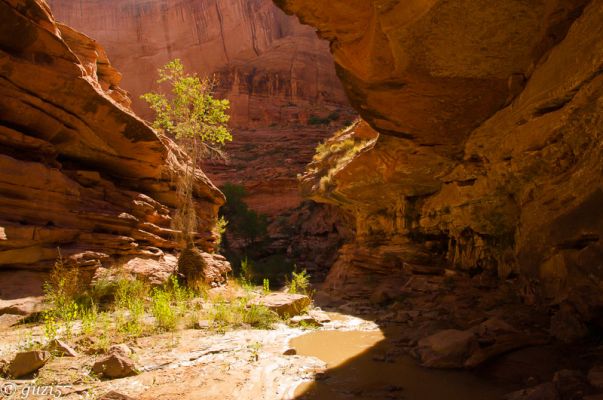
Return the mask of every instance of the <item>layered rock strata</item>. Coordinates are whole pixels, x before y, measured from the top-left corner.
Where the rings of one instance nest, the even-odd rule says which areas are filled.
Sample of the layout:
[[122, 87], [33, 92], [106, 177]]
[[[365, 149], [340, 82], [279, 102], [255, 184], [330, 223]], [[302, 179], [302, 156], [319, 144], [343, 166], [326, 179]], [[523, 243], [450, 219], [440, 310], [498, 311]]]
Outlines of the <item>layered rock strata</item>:
[[[157, 259], [176, 248], [171, 214], [176, 204], [174, 178], [182, 173], [187, 158], [170, 140], [157, 134], [131, 111], [129, 98], [119, 86], [121, 76], [111, 65], [103, 49], [92, 39], [56, 21], [44, 1], [2, 0], [0, 7], [0, 267], [6, 274], [15, 269], [45, 269], [56, 260], [58, 246], [65, 261], [83, 268], [105, 266], [136, 257]], [[212, 251], [216, 236], [212, 230], [218, 209], [224, 200], [219, 190], [199, 171], [196, 178], [195, 195], [200, 227], [195, 240], [204, 251]]]
[[[330, 41], [339, 74], [352, 102], [368, 124], [361, 123], [348, 135], [360, 146], [351, 153], [343, 151], [314, 162], [302, 183], [307, 193], [316, 200], [337, 204], [356, 218], [356, 241], [343, 248], [330, 280], [335, 285], [368, 273], [389, 276], [395, 269], [428, 273], [456, 268], [473, 274], [492, 273], [504, 278], [520, 276], [519, 294], [527, 303], [542, 300], [556, 304], [553, 330], [560, 332], [572, 317], [577, 323], [599, 324], [597, 311], [603, 303], [601, 286], [603, 217], [601, 211], [603, 72], [603, 1], [555, 1], [532, 3], [505, 1], [484, 5], [467, 2], [336, 1], [280, 0], [276, 4], [318, 29], [320, 35]], [[375, 140], [363, 140], [371, 129]], [[347, 139], [337, 136], [332, 144]]]

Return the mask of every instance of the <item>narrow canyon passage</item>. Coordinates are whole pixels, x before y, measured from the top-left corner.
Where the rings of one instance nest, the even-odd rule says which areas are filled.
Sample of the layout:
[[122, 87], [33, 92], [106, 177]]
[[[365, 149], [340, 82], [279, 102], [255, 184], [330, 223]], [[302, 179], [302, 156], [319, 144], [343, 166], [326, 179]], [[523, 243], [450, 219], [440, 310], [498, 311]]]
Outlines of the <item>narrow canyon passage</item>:
[[[603, 400], [603, 76], [603, 0], [502, 1], [491, 3], [409, 0], [176, 0], [0, 0], [0, 390], [0, 400], [34, 389], [61, 390], [59, 398], [108, 400], [213, 399]], [[215, 145], [228, 157], [200, 160], [198, 146], [207, 151]]]

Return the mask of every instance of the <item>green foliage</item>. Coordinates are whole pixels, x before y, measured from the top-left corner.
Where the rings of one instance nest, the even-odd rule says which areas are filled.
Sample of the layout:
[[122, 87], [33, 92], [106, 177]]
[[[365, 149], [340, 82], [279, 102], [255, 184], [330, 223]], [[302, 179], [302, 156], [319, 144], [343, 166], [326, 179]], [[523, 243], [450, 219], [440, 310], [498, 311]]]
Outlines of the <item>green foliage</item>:
[[50, 341], [58, 337], [59, 325], [56, 317], [54, 312], [50, 311], [46, 311], [42, 313], [42, 318], [44, 325], [44, 335], [47, 341]]
[[90, 335], [96, 331], [98, 322], [99, 316], [98, 308], [95, 302], [91, 300], [91, 305], [87, 308], [83, 309], [81, 314], [82, 326], [82, 333], [85, 335]]
[[224, 332], [230, 329], [242, 326], [248, 326], [257, 329], [272, 329], [273, 325], [279, 320], [278, 315], [264, 306], [251, 304], [247, 304], [246, 299], [235, 299], [229, 302], [225, 301], [219, 301], [215, 303], [209, 312], [209, 319], [213, 328], [220, 332]]
[[115, 294], [115, 301], [114, 305], [118, 313], [118, 317], [117, 322], [119, 331], [130, 336], [137, 337], [143, 333], [144, 329], [141, 320], [145, 311], [145, 301], [148, 296], [149, 290], [148, 285], [139, 280], [131, 279], [121, 279], [117, 282]]
[[171, 300], [172, 302], [172, 297], [169, 292], [159, 288], [155, 288], [152, 292], [152, 306], [151, 310], [152, 314], [155, 318], [157, 326], [160, 330], [170, 331], [176, 329], [177, 317], [176, 312], [172, 307]]
[[341, 158], [349, 159], [360, 152], [363, 149], [366, 142], [365, 140], [359, 140], [351, 137], [335, 141], [326, 141], [319, 144], [316, 149], [316, 153], [314, 157], [314, 161], [321, 161], [327, 158], [336, 155], [343, 157]]
[[69, 319], [73, 311], [75, 301], [79, 295], [80, 289], [79, 268], [66, 268], [59, 248], [58, 253], [58, 257], [49, 275], [49, 280], [44, 283], [43, 287], [45, 295], [45, 299], [51, 306], [56, 317], [63, 319]]
[[258, 258], [253, 260], [248, 255], [244, 256], [239, 260], [235, 257], [231, 257], [231, 262], [238, 274], [243, 286], [255, 284], [263, 286], [264, 279], [268, 279], [270, 284], [283, 284], [294, 269], [294, 263], [285, 256], [281, 254], [274, 254], [266, 257]]
[[259, 354], [262, 347], [262, 345], [260, 342], [256, 342], [251, 345], [247, 346], [251, 351], [250, 362], [255, 362], [259, 360]]
[[316, 147], [316, 151], [312, 163], [314, 170], [313, 172], [320, 176], [319, 185], [321, 191], [328, 191], [334, 187], [334, 177], [338, 171], [352, 160], [357, 155], [373, 143], [377, 139], [370, 139], [358, 138], [353, 135], [353, 130], [357, 123], [351, 123], [353, 124], [339, 131], [331, 138], [321, 143]]
[[47, 340], [51, 340], [57, 338], [62, 328], [66, 336], [70, 337], [72, 333], [72, 324], [78, 317], [80, 308], [77, 302], [79, 296], [80, 286], [79, 268], [66, 268], [59, 248], [58, 253], [58, 257], [49, 275], [49, 280], [44, 283], [43, 287], [45, 295], [45, 299], [49, 307], [42, 314], [42, 319], [44, 323], [44, 334]]
[[248, 283], [252, 281], [253, 275], [252, 271], [253, 265], [253, 264], [246, 256], [241, 260], [240, 267], [241, 265], [240, 272], [240, 277], [243, 281], [244, 282]]
[[117, 281], [115, 293], [115, 307], [118, 309], [131, 309], [133, 301], [143, 300], [149, 295], [149, 287], [143, 282], [139, 280], [122, 278]]
[[263, 281], [263, 290], [264, 294], [266, 294], [270, 293], [270, 280], [268, 278], [264, 278]]
[[245, 189], [242, 185], [227, 183], [220, 188], [227, 198], [226, 204], [222, 208], [221, 212], [230, 222], [232, 231], [236, 234], [240, 235], [246, 242], [248, 246], [264, 239], [267, 235], [267, 229], [268, 223], [267, 216], [250, 209], [243, 199], [248, 195]]
[[281, 254], [275, 254], [256, 260], [253, 264], [253, 276], [259, 279], [268, 278], [272, 282], [279, 282], [283, 283], [286, 278], [294, 269], [294, 263], [285, 256]]
[[181, 286], [176, 277], [173, 275], [165, 286], [153, 289], [151, 299], [151, 312], [155, 319], [158, 329], [165, 331], [172, 331], [176, 329], [179, 321], [183, 318], [190, 308], [189, 302], [197, 295], [192, 289]]
[[293, 271], [291, 276], [291, 280], [289, 284], [289, 293], [298, 293], [303, 294], [310, 295], [310, 276], [305, 269], [300, 272]]
[[308, 124], [311, 125], [325, 125], [330, 123], [330, 120], [327, 118], [322, 118], [320, 117], [315, 115], [311, 115], [308, 120]]
[[141, 96], [155, 112], [156, 116], [152, 126], [174, 136], [181, 147], [191, 159], [187, 162], [183, 174], [178, 173], [174, 178], [177, 188], [177, 210], [172, 222], [182, 249], [193, 246], [197, 222], [194, 200], [197, 164], [201, 159], [216, 154], [222, 158], [221, 147], [233, 138], [226, 125], [229, 119], [227, 112], [229, 105], [228, 100], [215, 99], [212, 94], [215, 82], [186, 73], [180, 60], [175, 59], [159, 69], [159, 84], [167, 83], [171, 90], [170, 96], [160, 93], [147, 93]]
[[[54, 300], [42, 315], [43, 330], [46, 341], [65, 336], [69, 339], [72, 334], [81, 334], [90, 338], [83, 342], [93, 351], [106, 350], [111, 344], [146, 335], [156, 331], [172, 331], [186, 326], [190, 326], [201, 318], [208, 318], [212, 320], [216, 329], [224, 331], [241, 327], [251, 327], [261, 329], [269, 329], [278, 319], [277, 315], [265, 307], [247, 303], [250, 298], [238, 298], [228, 302], [220, 300], [215, 302], [209, 299], [206, 292], [196, 292], [191, 288], [181, 285], [176, 276], [171, 276], [167, 283], [151, 290], [147, 284], [137, 280], [121, 278], [115, 280], [101, 279], [97, 286], [79, 295], [76, 300], [68, 296], [58, 294], [55, 287], [66, 289], [68, 278], [60, 274], [71, 274], [67, 269], [54, 274], [54, 283], [46, 284], [48, 297]], [[100, 312], [97, 303], [93, 296], [111, 300], [111, 305], [105, 305], [107, 312]], [[145, 316], [151, 314], [154, 318], [154, 324], [145, 323]], [[74, 321], [81, 319], [81, 329], [76, 332]], [[265, 280], [264, 289], [269, 290], [270, 281]], [[204, 303], [197, 301], [200, 294], [204, 297]], [[25, 342], [24, 346], [33, 346]]]
[[92, 306], [92, 303], [97, 304], [97, 305], [106, 303], [113, 302], [117, 285], [117, 281], [112, 280], [105, 276], [102, 276], [94, 282], [88, 289], [85, 296], [80, 300], [83, 302], [89, 302], [88, 306]]
[[308, 119], [308, 124], [311, 125], [326, 125], [332, 122], [332, 121], [336, 121], [340, 119], [340, 115], [337, 111], [333, 111], [326, 117], [322, 117], [314, 115], [311, 115]]
[[157, 83], [168, 83], [171, 88], [171, 97], [158, 93], [147, 93], [141, 96], [150, 106], [156, 114], [156, 118], [152, 125], [156, 128], [163, 130], [179, 139], [184, 138], [197, 138], [205, 143], [222, 145], [227, 141], [231, 141], [232, 137], [226, 126], [229, 119], [227, 112], [229, 105], [229, 100], [215, 99], [212, 94], [215, 83], [206, 78], [202, 79], [195, 75], [185, 73], [183, 65], [179, 59], [175, 59], [159, 69], [159, 79]]
[[223, 237], [226, 232], [226, 229], [229, 223], [229, 222], [224, 216], [220, 216], [217, 220], [215, 226], [215, 232], [218, 238], [216, 243], [218, 247], [220, 247], [222, 243]]
[[256, 329], [272, 329], [274, 324], [279, 320], [278, 315], [264, 306], [252, 304], [246, 307], [244, 311], [243, 318], [243, 322], [248, 325]]

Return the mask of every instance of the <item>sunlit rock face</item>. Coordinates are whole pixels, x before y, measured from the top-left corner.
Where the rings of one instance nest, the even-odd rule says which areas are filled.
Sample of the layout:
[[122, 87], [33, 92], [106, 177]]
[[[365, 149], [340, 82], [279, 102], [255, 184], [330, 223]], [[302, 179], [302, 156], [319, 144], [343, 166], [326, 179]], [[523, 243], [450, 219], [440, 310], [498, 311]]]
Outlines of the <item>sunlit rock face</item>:
[[269, 0], [187, 0], [171, 1], [125, 0], [50, 0], [49, 4], [58, 19], [76, 28], [102, 43], [114, 64], [124, 75], [122, 86], [132, 94], [134, 111], [146, 118], [152, 118], [147, 106], [138, 98], [141, 94], [156, 88], [156, 70], [171, 59], [180, 58], [189, 70], [206, 75], [215, 75], [218, 81], [217, 93], [231, 100], [232, 127], [244, 128], [305, 124], [312, 114], [324, 116], [349, 104], [340, 83], [336, 78], [332, 59], [328, 51], [328, 44], [318, 39], [313, 29], [299, 24], [296, 18], [287, 16]]
[[[58, 257], [57, 246], [66, 262], [85, 268], [106, 266], [134, 257], [161, 259], [164, 252], [169, 252], [177, 247], [171, 227], [172, 213], [176, 200], [173, 177], [182, 173], [186, 158], [170, 140], [157, 134], [130, 110], [128, 96], [119, 86], [121, 76], [110, 64], [104, 50], [92, 39], [56, 21], [43, 0], [0, 2], [0, 269], [44, 269]], [[202, 249], [209, 251], [214, 247], [215, 237], [212, 228], [224, 195], [199, 171], [196, 180], [197, 210], [200, 220], [197, 242]]]
[[[594, 305], [602, 304], [599, 282], [603, 274], [603, 220], [602, 149], [603, 121], [603, 1], [549, 1], [533, 2], [505, 1], [490, 3], [431, 1], [345, 1], [279, 0], [276, 4], [319, 30], [321, 36], [330, 41], [339, 76], [353, 104], [365, 120], [347, 133], [359, 146], [352, 152], [335, 152], [310, 166], [302, 181], [305, 192], [315, 200], [337, 204], [356, 217], [356, 240], [344, 248], [332, 274], [332, 284], [340, 284], [347, 275], [350, 281], [364, 269], [386, 276], [398, 268], [408, 270], [455, 268], [467, 271], [496, 273], [502, 278], [519, 275], [525, 283], [520, 294], [530, 301], [538, 297], [571, 304], [585, 320], [592, 320]], [[333, 144], [347, 139], [340, 135], [331, 139]]]

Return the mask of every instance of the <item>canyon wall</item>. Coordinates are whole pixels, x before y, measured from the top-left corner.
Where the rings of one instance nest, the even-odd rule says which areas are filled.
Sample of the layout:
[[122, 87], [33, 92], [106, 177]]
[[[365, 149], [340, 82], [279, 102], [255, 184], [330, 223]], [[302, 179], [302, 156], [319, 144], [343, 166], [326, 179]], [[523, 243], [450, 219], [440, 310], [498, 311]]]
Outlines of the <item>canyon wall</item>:
[[301, 182], [307, 197], [339, 206], [356, 219], [356, 239], [342, 248], [328, 280], [331, 286], [367, 288], [370, 276], [390, 276], [398, 271], [441, 274], [447, 269], [475, 275], [490, 274], [517, 281], [517, 294], [527, 303], [542, 301], [553, 306], [554, 331], [587, 332], [579, 324], [597, 322], [603, 299], [600, 282], [603, 277], [603, 188], [602, 184], [603, 136], [603, 0], [569, 0], [480, 2], [335, 0], [328, 3], [310, 0], [276, 0], [280, 7], [318, 29], [320, 36], [330, 41], [339, 76], [352, 102], [365, 120], [329, 140], [320, 150]]
[[171, 59], [180, 58], [189, 71], [207, 75], [215, 75], [218, 81], [217, 96], [229, 98], [231, 105], [230, 111], [234, 140], [225, 146], [230, 162], [207, 163], [203, 169], [217, 186], [232, 183], [244, 185], [249, 195], [245, 201], [255, 210], [266, 214], [273, 220], [290, 214], [301, 202], [296, 176], [311, 159], [315, 146], [335, 129], [355, 117], [337, 75], [326, 43], [317, 37], [314, 29], [299, 23], [295, 17], [288, 16], [269, 0], [190, 0], [168, 1], [126, 0], [48, 0], [57, 18], [87, 34], [102, 43], [116, 68], [123, 74], [122, 86], [131, 93], [134, 111], [145, 119], [154, 118], [148, 106], [138, 98], [142, 93], [157, 89], [157, 69]]
[[[174, 178], [181, 174], [187, 159], [171, 140], [156, 133], [131, 111], [129, 98], [119, 86], [121, 76], [111, 65], [103, 49], [92, 39], [56, 21], [44, 1], [0, 0], [0, 269], [4, 280], [18, 276], [15, 271], [47, 269], [58, 257], [58, 246], [65, 262], [86, 269], [112, 265], [136, 257], [159, 260], [177, 247], [171, 226], [172, 212], [176, 202]], [[210, 251], [215, 247], [216, 235], [212, 230], [220, 206], [224, 201], [223, 195], [200, 171], [196, 178], [196, 203], [200, 224], [196, 239], [202, 250]], [[11, 289], [9, 284], [1, 287], [0, 298], [6, 298], [5, 291]]]
[[132, 94], [134, 110], [144, 118], [153, 118], [147, 107], [139, 98], [141, 94], [156, 89], [157, 69], [171, 59], [180, 58], [189, 70], [205, 75], [215, 75], [219, 82], [216, 93], [231, 100], [232, 127], [245, 128], [306, 124], [311, 114], [324, 117], [348, 104], [340, 83], [336, 78], [332, 61], [327, 44], [316, 37], [313, 29], [299, 24], [295, 18], [287, 16], [269, 0], [201, 0], [156, 1], [138, 0], [50, 0], [49, 4], [58, 19], [83, 32], [102, 43], [116, 68], [124, 74], [123, 87]]

